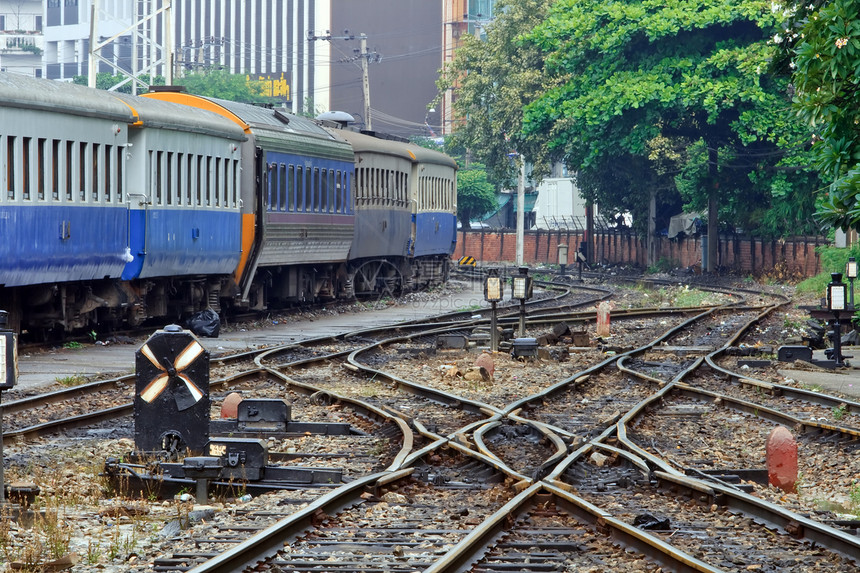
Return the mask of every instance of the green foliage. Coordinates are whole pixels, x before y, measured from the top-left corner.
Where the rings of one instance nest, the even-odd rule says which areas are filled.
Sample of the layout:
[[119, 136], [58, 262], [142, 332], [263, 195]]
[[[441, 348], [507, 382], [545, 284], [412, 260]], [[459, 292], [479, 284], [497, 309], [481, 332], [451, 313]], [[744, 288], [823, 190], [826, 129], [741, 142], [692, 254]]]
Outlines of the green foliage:
[[599, 203], [603, 212], [633, 205], [634, 218], [642, 219], [649, 196], [654, 194], [666, 209], [674, 209], [681, 197], [689, 208], [701, 207], [713, 192], [719, 196], [722, 220], [756, 234], [781, 234], [813, 229], [815, 174], [808, 171], [803, 144], [808, 132], [794, 120], [786, 93], [787, 78], [767, 73], [775, 51], [771, 38], [782, 16], [763, 0], [682, 0], [668, 4], [649, 0], [631, 2], [624, 0], [560, 0], [552, 4], [545, 21], [524, 38], [541, 49], [550, 78], [542, 82], [547, 89], [525, 107], [524, 136], [542, 139], [576, 171], [583, 194]]
[[860, 244], [856, 244], [849, 248], [841, 248], [825, 246], [817, 248], [816, 251], [819, 255], [822, 272], [815, 276], [807, 279], [799, 283], [796, 288], [798, 293], [819, 293], [824, 296], [827, 284], [831, 282], [831, 273], [836, 272], [844, 272], [849, 258], [854, 256], [856, 260], [860, 260]]
[[799, 117], [814, 130], [814, 153], [817, 166], [825, 180], [831, 182], [828, 194], [823, 199], [819, 213], [822, 220], [837, 227], [860, 229], [860, 132], [857, 127], [860, 122], [860, 96], [857, 89], [857, 62], [860, 55], [860, 3], [852, 0], [830, 0], [826, 2], [792, 5], [794, 17], [785, 34], [779, 38], [793, 60], [790, 64], [795, 68], [793, 79], [796, 90], [796, 103]]
[[666, 257], [662, 257], [657, 261], [653, 265], [649, 266], [646, 272], [649, 274], [662, 273], [666, 273], [670, 271], [679, 267], [680, 263], [677, 261]]
[[832, 416], [835, 421], [840, 421], [844, 416], [847, 412], [847, 405], [843, 403], [839, 405], [832, 408]]
[[451, 146], [470, 150], [476, 159], [487, 166], [490, 179], [512, 187], [517, 177], [518, 164], [511, 160], [511, 153], [516, 152], [526, 157], [534, 165], [533, 178], [548, 172], [549, 158], [542, 137], [524, 135], [522, 130], [523, 108], [547, 87], [548, 76], [544, 72], [542, 55], [536, 46], [520, 42], [519, 36], [539, 23], [547, 12], [549, 3], [542, 0], [499, 0], [496, 4], [495, 18], [486, 28], [486, 42], [472, 36], [464, 37], [462, 45], [456, 52], [453, 60], [443, 67], [438, 84], [440, 94], [449, 89], [456, 89], [457, 97], [454, 103], [454, 116], [463, 120], [456, 125]]
[[77, 386], [88, 382], [88, 378], [81, 374], [66, 375], [68, 376], [58, 377], [55, 379], [57, 383], [63, 386], [70, 387]]
[[[232, 74], [225, 70], [211, 69], [201, 73], [189, 74], [176, 80], [177, 84], [184, 86], [189, 93], [207, 97], [213, 97], [232, 101], [252, 103], [264, 101], [262, 85], [258, 82], [251, 82], [244, 74]], [[313, 102], [305, 102], [312, 111]]]
[[473, 164], [468, 168], [460, 169], [457, 173], [457, 216], [464, 228], [468, 228], [468, 223], [472, 218], [494, 210], [497, 206], [494, 186], [488, 181], [486, 170], [482, 164]]
[[[107, 90], [119, 85], [114, 91], [121, 93], [132, 94], [132, 81], [130, 77], [123, 74], [115, 75], [105, 72], [98, 72], [96, 78], [96, 89]], [[165, 85], [165, 78], [161, 76], [156, 76], [152, 78], [148, 75], [143, 75], [139, 77], [143, 83], [147, 85]], [[88, 85], [88, 76], [79, 75], [73, 77], [73, 83], [86, 86]], [[138, 93], [146, 93], [149, 89], [144, 86], [138, 85]]]

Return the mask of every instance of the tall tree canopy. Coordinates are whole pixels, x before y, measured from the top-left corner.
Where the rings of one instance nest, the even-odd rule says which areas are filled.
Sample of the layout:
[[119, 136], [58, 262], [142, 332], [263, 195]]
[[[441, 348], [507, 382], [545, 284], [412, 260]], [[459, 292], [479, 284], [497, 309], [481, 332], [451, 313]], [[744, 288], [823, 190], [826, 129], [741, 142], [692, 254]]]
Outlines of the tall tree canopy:
[[202, 96], [218, 98], [233, 101], [252, 103], [264, 101], [263, 90], [259, 82], [249, 81], [244, 74], [232, 74], [225, 70], [213, 69], [201, 73], [189, 74], [176, 79], [175, 83], [184, 86], [189, 93]]
[[487, 173], [483, 165], [473, 163], [467, 168], [460, 168], [457, 173], [457, 217], [461, 222], [463, 228], [467, 229], [472, 218], [494, 211], [497, 207], [495, 188], [487, 179]]
[[797, 104], [800, 117], [814, 130], [815, 142], [813, 149], [817, 166], [830, 187], [821, 207], [820, 216], [825, 222], [844, 229], [860, 229], [860, 123], [860, 91], [858, 87], [858, 62], [860, 58], [860, 3], [856, 0], [831, 0], [790, 5], [786, 8], [793, 12], [794, 20], [780, 40], [792, 51]]
[[474, 157], [486, 166], [492, 180], [510, 184], [515, 180], [518, 167], [512, 156], [513, 151], [525, 155], [535, 166], [535, 173], [546, 173], [549, 163], [541, 138], [524, 136], [522, 129], [522, 109], [546, 88], [551, 78], [545, 74], [542, 56], [536, 46], [518, 42], [517, 37], [543, 20], [549, 3], [544, 0], [499, 0], [496, 5], [497, 16], [486, 28], [486, 41], [472, 36], [464, 37], [462, 45], [456, 52], [453, 61], [444, 66], [438, 85], [440, 91], [455, 89], [454, 114], [456, 121], [452, 146], [467, 148]]
[[580, 188], [598, 204], [629, 207], [637, 220], [643, 221], [648, 197], [655, 190], [669, 196], [678, 188], [690, 208], [703, 208], [709, 193], [716, 192], [722, 205], [721, 219], [769, 235], [811, 227], [814, 204], [815, 174], [805, 170], [806, 129], [793, 118], [786, 92], [788, 79], [767, 73], [776, 48], [772, 38], [782, 19], [769, 0], [645, 0], [637, 3], [624, 0], [559, 0], [551, 6], [547, 18], [526, 37], [544, 54], [547, 74], [562, 81], [525, 108], [524, 136], [545, 138], [550, 149], [561, 153], [570, 167], [580, 172]]

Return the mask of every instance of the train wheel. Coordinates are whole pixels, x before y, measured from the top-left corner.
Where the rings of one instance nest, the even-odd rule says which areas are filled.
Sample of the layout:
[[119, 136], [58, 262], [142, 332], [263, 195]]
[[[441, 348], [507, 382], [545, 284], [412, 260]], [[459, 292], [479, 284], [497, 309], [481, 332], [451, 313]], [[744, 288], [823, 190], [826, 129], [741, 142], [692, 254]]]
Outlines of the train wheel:
[[356, 297], [364, 297], [376, 295], [387, 296], [397, 296], [402, 290], [403, 278], [398, 268], [394, 265], [387, 261], [373, 260], [364, 263], [356, 268], [353, 282]]

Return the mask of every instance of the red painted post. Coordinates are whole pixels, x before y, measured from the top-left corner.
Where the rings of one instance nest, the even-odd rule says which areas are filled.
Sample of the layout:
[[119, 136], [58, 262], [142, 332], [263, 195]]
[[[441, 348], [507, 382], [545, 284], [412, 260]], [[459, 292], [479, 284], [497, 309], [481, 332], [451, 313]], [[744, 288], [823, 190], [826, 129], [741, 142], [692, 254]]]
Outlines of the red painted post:
[[766, 440], [766, 463], [768, 471], [769, 483], [789, 493], [796, 493], [796, 485], [798, 474], [798, 455], [797, 444], [791, 432], [785, 426], [779, 426], [773, 429]]

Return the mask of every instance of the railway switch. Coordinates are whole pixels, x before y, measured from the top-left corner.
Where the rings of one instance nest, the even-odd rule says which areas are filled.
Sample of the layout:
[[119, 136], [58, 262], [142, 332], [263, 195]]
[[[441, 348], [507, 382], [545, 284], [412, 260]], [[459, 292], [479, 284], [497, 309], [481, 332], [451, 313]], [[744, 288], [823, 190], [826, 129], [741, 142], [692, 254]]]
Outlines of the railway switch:
[[515, 357], [537, 357], [538, 353], [538, 344], [536, 338], [516, 338], [513, 342], [513, 348], [512, 355]]
[[797, 345], [795, 346], [782, 346], [778, 348], [777, 355], [778, 361], [783, 362], [791, 362], [797, 360], [808, 361], [812, 361], [813, 355], [812, 349], [807, 346]]
[[210, 407], [209, 386], [209, 353], [192, 333], [176, 325], [169, 325], [152, 335], [136, 353], [136, 389], [134, 403], [135, 447], [138, 452], [160, 452], [175, 456], [201, 453], [209, 440]]
[[220, 475], [222, 479], [235, 479], [258, 480], [262, 479], [264, 469], [268, 462], [268, 448], [265, 441], [257, 439], [231, 438], [226, 437], [211, 440], [208, 445], [208, 456], [217, 457], [222, 461], [223, 468]]
[[444, 349], [453, 349], [462, 350], [467, 347], [468, 340], [465, 336], [458, 334], [442, 334], [437, 337], [437, 348]]
[[284, 431], [291, 416], [291, 407], [284, 399], [244, 399], [237, 409], [237, 419], [241, 430], [257, 429], [280, 431]]

